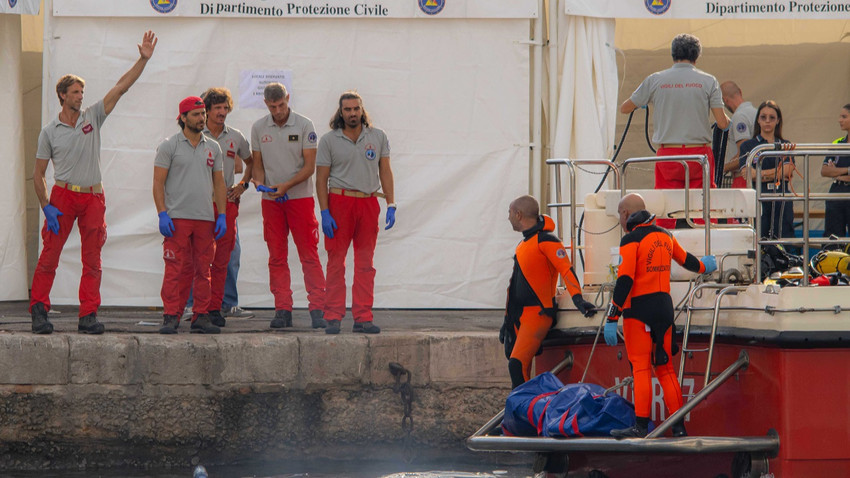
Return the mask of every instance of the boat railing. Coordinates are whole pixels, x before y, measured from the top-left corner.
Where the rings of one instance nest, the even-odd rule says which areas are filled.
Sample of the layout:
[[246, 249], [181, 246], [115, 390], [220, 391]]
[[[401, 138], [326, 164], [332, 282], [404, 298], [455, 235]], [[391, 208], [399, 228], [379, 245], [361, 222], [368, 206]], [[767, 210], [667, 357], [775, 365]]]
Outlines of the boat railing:
[[677, 422], [684, 419], [687, 414], [740, 369], [745, 369], [749, 363], [749, 357], [745, 349], [740, 351], [739, 358], [728, 367], [712, 381], [708, 383], [700, 392], [688, 401], [678, 410], [670, 416], [645, 437], [648, 438], [656, 438], [661, 436]]
[[[546, 164], [555, 166], [555, 202], [546, 204], [548, 208], [557, 208], [570, 207], [570, 227], [569, 231], [570, 243], [571, 263], [576, 265], [576, 251], [579, 247], [577, 241], [577, 233], [576, 210], [578, 206], [584, 208], [584, 203], [578, 204], [576, 198], [576, 165], [604, 165], [614, 173], [615, 184], [619, 189], [621, 182], [621, 173], [616, 164], [609, 160], [601, 159], [578, 159], [555, 158], [546, 160]], [[568, 203], [563, 203], [560, 166], [565, 166], [569, 174], [570, 199]], [[557, 232], [559, 237], [563, 238], [563, 216], [558, 213], [557, 224]]]
[[[811, 201], [839, 199], [850, 199], [850, 193], [811, 193], [809, 156], [837, 156], [850, 154], [850, 144], [818, 144], [769, 143], [757, 146], [749, 153], [746, 164], [755, 166], [757, 218], [755, 222], [756, 230], [754, 249], [755, 253], [756, 278], [762, 278], [761, 261], [761, 247], [767, 245], [802, 246], [803, 270], [801, 285], [806, 287], [809, 283], [809, 244], [817, 244], [821, 245], [837, 243], [842, 244], [848, 242], [847, 238], [835, 240], [827, 238], [811, 238], [809, 220]], [[803, 202], [802, 238], [786, 238], [772, 239], [762, 238], [761, 221], [759, 220], [764, 202]], [[777, 157], [780, 165], [785, 157], [803, 157], [802, 171], [803, 195], [795, 193], [787, 196], [783, 186], [780, 193], [768, 194], [762, 192], [762, 171], [764, 159], [769, 157]], [[784, 186], [788, 181], [782, 174], [775, 179]]]
[[[697, 352], [708, 352], [706, 368], [704, 375], [704, 387], [707, 387], [709, 383], [719, 316], [722, 300], [726, 295], [744, 291], [749, 287], [712, 283], [703, 283], [693, 288], [690, 292], [687, 303], [687, 313], [684, 331], [678, 378], [680, 385], [683, 381], [685, 368], [685, 361], [688, 353]], [[689, 348], [689, 338], [694, 300], [703, 289], [720, 289], [715, 299], [713, 311], [713, 317], [709, 339], [709, 344], [707, 349], [693, 349]]]

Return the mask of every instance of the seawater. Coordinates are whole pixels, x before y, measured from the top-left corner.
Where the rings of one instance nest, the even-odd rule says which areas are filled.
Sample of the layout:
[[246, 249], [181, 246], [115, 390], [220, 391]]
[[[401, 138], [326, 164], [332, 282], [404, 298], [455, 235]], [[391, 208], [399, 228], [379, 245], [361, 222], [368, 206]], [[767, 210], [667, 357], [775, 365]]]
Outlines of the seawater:
[[[457, 464], [439, 463], [409, 465], [397, 463], [352, 461], [304, 462], [291, 462], [259, 465], [221, 466], [204, 465], [210, 478], [416, 478], [532, 478], [530, 459], [527, 465], [472, 464]], [[195, 467], [187, 466], [179, 469], [155, 470], [113, 469], [52, 472], [0, 472], [0, 478], [181, 478], [191, 478]]]

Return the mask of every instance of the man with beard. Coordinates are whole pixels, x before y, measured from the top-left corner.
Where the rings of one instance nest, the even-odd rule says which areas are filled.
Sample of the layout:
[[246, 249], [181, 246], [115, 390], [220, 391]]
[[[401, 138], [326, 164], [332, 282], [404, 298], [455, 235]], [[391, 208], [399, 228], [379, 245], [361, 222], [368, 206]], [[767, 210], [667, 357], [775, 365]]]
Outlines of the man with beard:
[[387, 205], [385, 230], [392, 228], [395, 221], [395, 212], [393, 175], [390, 166], [390, 149], [385, 131], [373, 127], [360, 95], [353, 90], [341, 94], [337, 110], [330, 121], [331, 130], [322, 137], [318, 147], [316, 185], [326, 249], [328, 253], [326, 317], [328, 321], [327, 334], [338, 334], [345, 311], [345, 259], [349, 246], [353, 241], [354, 257], [354, 274], [352, 292], [352, 313], [354, 320], [353, 333], [380, 334], [380, 328], [374, 324], [372, 311], [375, 271], [373, 259], [379, 227], [378, 222], [379, 210], [378, 197], [385, 197]]
[[[49, 335], [54, 330], [47, 315], [51, 305], [49, 298], [62, 250], [76, 219], [80, 231], [82, 272], [79, 290], [80, 302], [78, 332], [90, 334], [103, 334], [104, 326], [95, 318], [100, 304], [101, 262], [101, 250], [106, 241], [105, 198], [101, 180], [100, 161], [101, 127], [120, 99], [141, 75], [156, 46], [157, 39], [153, 31], [147, 31], [138, 47], [140, 57], [101, 100], [87, 109], [82, 109], [85, 81], [76, 75], [65, 75], [57, 82], [56, 91], [62, 108], [57, 118], [43, 128], [39, 136], [33, 179], [34, 189], [46, 219], [42, 232], [43, 248], [34, 273], [31, 291], [30, 310], [32, 317], [32, 333]], [[55, 183], [48, 199], [45, 172], [51, 159], [54, 167]]]
[[188, 97], [180, 101], [178, 123], [182, 130], [159, 145], [154, 166], [153, 196], [159, 217], [159, 230], [165, 238], [163, 242], [165, 268], [161, 294], [164, 310], [163, 326], [159, 329], [161, 334], [176, 334], [190, 284], [194, 294], [194, 311], [190, 332], [196, 333], [218, 334], [221, 329], [210, 321], [209, 311], [211, 289], [210, 280], [210, 265], [215, 254], [215, 242], [226, 233], [225, 199], [226, 195], [221, 149], [215, 141], [202, 133], [205, 125], [205, 103], [198, 97]]

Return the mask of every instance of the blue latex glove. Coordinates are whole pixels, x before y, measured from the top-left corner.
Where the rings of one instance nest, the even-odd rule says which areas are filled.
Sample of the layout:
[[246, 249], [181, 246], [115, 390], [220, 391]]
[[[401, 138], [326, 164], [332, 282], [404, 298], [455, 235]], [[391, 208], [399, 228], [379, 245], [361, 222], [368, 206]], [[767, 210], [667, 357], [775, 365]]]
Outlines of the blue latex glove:
[[388, 209], [387, 207], [386, 218], [386, 224], [385, 230], [392, 228], [395, 222], [395, 217], [396, 207], [389, 207]]
[[215, 223], [215, 227], [214, 231], [215, 235], [215, 240], [219, 239], [225, 234], [227, 230], [226, 219], [226, 214], [222, 213], [217, 216]]
[[275, 192], [278, 190], [275, 188], [271, 188], [267, 186], [263, 185], [257, 185], [256, 188], [257, 191], [261, 192], [270, 193]]
[[705, 268], [705, 274], [711, 273], [717, 270], [716, 256], [704, 256], [699, 260], [704, 264]]
[[158, 214], [159, 218], [159, 229], [161, 233], [164, 237], [172, 237], [175, 229], [173, 222], [166, 211], [163, 211]]
[[334, 235], [333, 231], [338, 228], [335, 221], [331, 215], [329, 209], [321, 210], [322, 225], [322, 229], [325, 236], [332, 239]]
[[[285, 194], [281, 197], [279, 197], [275, 199], [276, 202], [281, 203], [282, 203], [289, 199], [288, 196], [288, 194]], [[275, 190], [276, 192], [276, 189]]]
[[617, 331], [617, 320], [609, 320], [605, 322], [604, 331], [604, 336], [606, 344], [610, 346], [616, 346], [618, 342]]
[[58, 216], [62, 216], [64, 214], [54, 206], [49, 204], [42, 209], [46, 218], [47, 226], [48, 230], [58, 235], [60, 227], [58, 220]]

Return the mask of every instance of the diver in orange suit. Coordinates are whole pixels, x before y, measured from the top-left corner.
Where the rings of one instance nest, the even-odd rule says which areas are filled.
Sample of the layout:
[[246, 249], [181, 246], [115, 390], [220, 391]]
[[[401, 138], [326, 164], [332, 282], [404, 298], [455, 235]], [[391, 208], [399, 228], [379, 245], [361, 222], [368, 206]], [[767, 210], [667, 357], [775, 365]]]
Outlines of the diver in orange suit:
[[[652, 367], [662, 387], [664, 401], [670, 415], [682, 407], [682, 393], [670, 359], [679, 350], [672, 338], [673, 331], [674, 311], [670, 290], [670, 262], [674, 260], [688, 270], [697, 273], [710, 273], [717, 269], [714, 255], [698, 259], [683, 249], [669, 231], [655, 225], [655, 216], [646, 211], [643, 199], [639, 194], [629, 194], [622, 198], [618, 207], [621, 227], [627, 232], [622, 238], [619, 251], [622, 261], [618, 269], [618, 276], [604, 329], [605, 340], [608, 345], [617, 346], [617, 322], [620, 315], [624, 317], [623, 326], [626, 350], [633, 372], [636, 425], [629, 428], [612, 430], [611, 435], [618, 438], [647, 436], [652, 394]], [[681, 421], [672, 426], [673, 436], [679, 437], [688, 435]]]
[[508, 368], [514, 388], [528, 380], [532, 360], [538, 351], [548, 331], [553, 325], [557, 310], [556, 296], [558, 276], [562, 277], [577, 309], [588, 318], [596, 313], [594, 305], [581, 296], [581, 286], [576, 276], [564, 246], [554, 233], [554, 222], [549, 216], [539, 215], [539, 204], [532, 196], [521, 196], [511, 203], [509, 209], [509, 220], [514, 230], [523, 234], [523, 239], [516, 248], [513, 272], [508, 289], [505, 319], [500, 332], [500, 342], [504, 343], [506, 356], [509, 360]]

